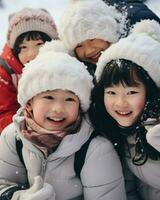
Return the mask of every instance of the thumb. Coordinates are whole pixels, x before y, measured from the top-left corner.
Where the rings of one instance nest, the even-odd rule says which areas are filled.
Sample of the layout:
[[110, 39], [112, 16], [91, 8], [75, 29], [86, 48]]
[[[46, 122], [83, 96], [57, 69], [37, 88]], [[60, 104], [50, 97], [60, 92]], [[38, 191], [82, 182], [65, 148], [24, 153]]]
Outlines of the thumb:
[[30, 191], [30, 193], [33, 193], [41, 189], [42, 187], [43, 189], [43, 181], [41, 176], [36, 176], [34, 179], [34, 183], [28, 191]]

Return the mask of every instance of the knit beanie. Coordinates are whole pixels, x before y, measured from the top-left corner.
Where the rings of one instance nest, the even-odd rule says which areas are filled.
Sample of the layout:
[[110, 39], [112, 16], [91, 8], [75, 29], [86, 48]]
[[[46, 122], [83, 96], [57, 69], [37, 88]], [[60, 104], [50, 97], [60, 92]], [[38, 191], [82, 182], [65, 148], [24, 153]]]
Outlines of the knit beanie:
[[120, 39], [117, 43], [111, 45], [111, 47], [103, 52], [98, 61], [96, 70], [95, 75], [98, 82], [101, 78], [101, 76], [106, 65], [108, 63], [112, 60], [125, 59], [137, 64], [137, 65], [141, 66], [144, 70], [148, 72], [149, 75], [157, 85], [159, 88], [160, 86], [160, 24], [157, 22], [153, 20], [143, 20], [143, 21], [136, 23], [128, 37]]
[[101, 0], [70, 0], [69, 4], [61, 18], [60, 21], [58, 28], [59, 37], [64, 43], [69, 52], [69, 53], [73, 54], [73, 52], [76, 46], [83, 41], [87, 40], [88, 39], [102, 39], [111, 43], [113, 43], [117, 42], [120, 37], [121, 33], [125, 30], [123, 30], [125, 22], [125, 16], [122, 15], [115, 7], [111, 6], [108, 5]]
[[49, 12], [44, 9], [39, 9], [25, 8], [23, 9], [10, 15], [9, 18], [9, 24], [7, 38], [8, 43], [11, 49], [12, 47], [13, 49], [17, 37], [26, 32], [31, 31], [38, 31], [42, 32], [46, 34], [52, 39], [56, 39], [58, 38], [57, 29], [54, 21], [52, 17]]
[[22, 107], [25, 107], [27, 102], [35, 96], [40, 93], [45, 91], [59, 89], [68, 90], [73, 92], [80, 98], [81, 107], [84, 112], [88, 110], [90, 103], [90, 98], [91, 90], [93, 87], [92, 77], [89, 73], [86, 68], [87, 68], [83, 63], [79, 61], [75, 58], [63, 52], [47, 51], [47, 47], [45, 51], [41, 51], [36, 58], [28, 63], [23, 69], [22, 77], [20, 78], [18, 86], [18, 101]]

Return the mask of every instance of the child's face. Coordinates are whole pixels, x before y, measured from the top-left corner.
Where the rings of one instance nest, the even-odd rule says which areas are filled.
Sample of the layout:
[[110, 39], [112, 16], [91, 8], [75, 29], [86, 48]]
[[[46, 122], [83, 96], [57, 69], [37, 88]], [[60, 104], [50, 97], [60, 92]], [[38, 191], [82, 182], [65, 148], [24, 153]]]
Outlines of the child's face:
[[25, 64], [34, 59], [37, 55], [41, 46], [44, 44], [43, 40], [40, 39], [36, 40], [31, 40], [27, 41], [25, 38], [24, 41], [20, 44], [19, 49], [20, 47], [20, 54], [19, 52], [18, 57], [22, 64]]
[[104, 102], [106, 110], [117, 122], [120, 126], [127, 127], [133, 125], [136, 121], [142, 112], [144, 108], [146, 97], [146, 90], [144, 86], [141, 82], [137, 82], [139, 83], [139, 85], [130, 87], [129, 86], [125, 86], [125, 88], [122, 84], [116, 85], [112, 87], [105, 88], [104, 93]]
[[44, 92], [36, 96], [31, 100], [30, 100], [28, 104], [28, 108], [32, 111], [34, 120], [35, 120], [37, 124], [46, 129], [52, 131], [63, 130], [77, 120], [79, 114], [79, 110], [80, 104], [79, 99], [74, 93], [70, 92], [70, 91], [57, 89], [57, 90], [50, 91]]
[[75, 52], [78, 58], [82, 61], [86, 61], [90, 62], [94, 64], [96, 64], [101, 54], [101, 52], [108, 48], [110, 45], [110, 43], [105, 41], [101, 39], [93, 39], [91, 40], [86, 40], [77, 45], [76, 49], [75, 47]]

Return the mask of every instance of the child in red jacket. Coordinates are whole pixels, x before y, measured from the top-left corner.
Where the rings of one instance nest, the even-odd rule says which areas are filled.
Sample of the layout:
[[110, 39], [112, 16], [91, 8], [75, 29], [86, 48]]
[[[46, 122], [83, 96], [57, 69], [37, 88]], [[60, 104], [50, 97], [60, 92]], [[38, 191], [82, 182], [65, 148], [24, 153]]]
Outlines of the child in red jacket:
[[24, 64], [25, 64], [32, 60], [37, 56], [39, 49], [46, 41], [50, 41], [53, 39], [57, 39], [58, 37], [56, 26], [54, 21], [50, 14], [46, 10], [42, 9], [37, 9], [25, 8], [9, 16], [9, 24], [7, 36], [7, 42], [4, 47], [2, 54], [0, 58], [0, 89], [1, 93], [0, 98], [0, 133], [6, 126], [12, 122], [12, 117], [16, 112], [19, 107], [17, 100], [17, 87], [19, 78], [21, 75]]

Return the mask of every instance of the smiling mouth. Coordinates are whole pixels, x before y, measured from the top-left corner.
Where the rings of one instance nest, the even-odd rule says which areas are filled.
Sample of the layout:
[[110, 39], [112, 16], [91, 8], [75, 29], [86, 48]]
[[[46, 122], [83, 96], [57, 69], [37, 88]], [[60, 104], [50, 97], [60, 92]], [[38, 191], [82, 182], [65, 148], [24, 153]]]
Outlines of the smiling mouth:
[[101, 54], [99, 54], [93, 57], [90, 58], [93, 60], [98, 60], [98, 58], [99, 58]]
[[47, 120], [52, 121], [50, 122], [60, 123], [64, 121], [66, 119], [64, 118], [55, 118], [47, 117]]
[[88, 58], [94, 62], [97, 62], [101, 54], [101, 52], [98, 52], [98, 53]]
[[124, 112], [120, 111], [116, 111], [117, 114], [123, 117], [124, 115], [124, 117], [129, 115], [132, 114], [132, 111], [126, 112], [122, 111]]

